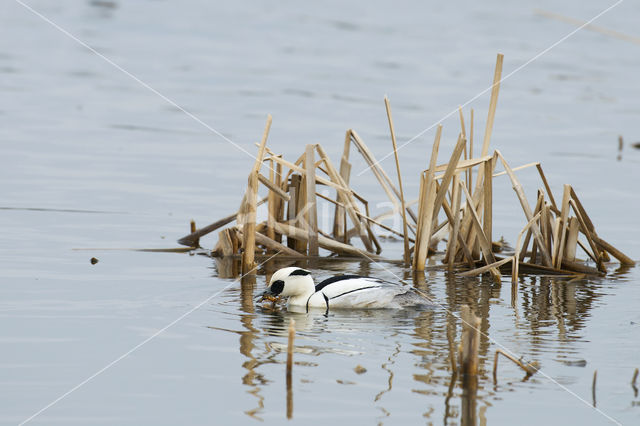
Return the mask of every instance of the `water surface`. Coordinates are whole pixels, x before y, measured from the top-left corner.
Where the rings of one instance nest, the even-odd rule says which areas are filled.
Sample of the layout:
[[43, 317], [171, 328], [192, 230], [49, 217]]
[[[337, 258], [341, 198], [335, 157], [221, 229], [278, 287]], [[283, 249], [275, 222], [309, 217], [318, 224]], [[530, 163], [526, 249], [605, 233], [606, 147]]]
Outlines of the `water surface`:
[[[505, 54], [505, 76], [571, 32], [574, 27], [535, 14], [536, 7], [586, 21], [612, 4], [604, 1], [507, 4], [500, 2], [389, 2], [300, 4], [286, 1], [263, 3], [75, 1], [51, 2], [29, 1], [33, 8], [126, 70], [126, 75], [13, 0], [0, 5], [0, 267], [0, 424], [18, 424], [201, 303], [206, 303], [32, 420], [36, 424], [281, 424], [286, 420], [285, 352], [287, 325], [294, 317], [297, 329], [293, 389], [293, 422], [303, 424], [352, 423], [363, 424], [462, 424], [465, 399], [449, 368], [449, 338], [459, 339], [460, 322], [447, 312], [458, 313], [462, 304], [471, 304], [482, 318], [481, 373], [474, 412], [477, 424], [553, 424], [570, 417], [578, 424], [604, 424], [610, 420], [592, 408], [592, 373], [598, 369], [596, 408], [622, 423], [635, 424], [640, 415], [640, 399], [629, 384], [638, 359], [640, 276], [636, 269], [612, 270], [608, 277], [579, 280], [526, 276], [515, 286], [482, 278], [462, 279], [437, 268], [416, 280], [397, 263], [336, 262], [307, 265], [318, 279], [342, 272], [360, 273], [416, 285], [442, 305], [430, 311], [337, 312], [303, 315], [256, 307], [251, 301], [265, 286], [264, 266], [253, 285], [220, 277], [219, 265], [208, 256], [111, 249], [174, 247], [193, 217], [200, 226], [234, 212], [254, 159], [183, 112], [183, 108], [251, 154], [269, 112], [275, 117], [268, 144], [274, 150], [295, 159], [307, 143], [321, 143], [337, 162], [346, 129], [354, 127], [380, 159], [391, 149], [382, 96], [389, 95], [400, 145], [441, 120], [444, 126], [443, 157], [453, 148], [459, 129], [457, 116], [442, 118], [490, 85], [497, 51]], [[640, 46], [590, 31], [580, 31], [503, 81], [492, 142], [513, 165], [541, 161], [558, 199], [565, 182], [574, 186], [602, 236], [636, 259], [640, 250], [638, 221], [640, 153], [628, 145], [638, 140]], [[494, 233], [513, 243], [525, 220], [507, 180], [495, 182]], [[414, 198], [434, 135], [433, 128], [399, 150], [408, 198]], [[625, 1], [600, 18], [598, 25], [637, 36], [638, 4]], [[352, 182], [377, 213], [387, 209], [386, 198], [355, 154]], [[542, 366], [542, 372], [524, 381], [521, 370], [501, 359], [497, 385], [491, 379], [493, 355], [500, 345]], [[490, 96], [486, 93], [464, 108], [474, 107], [476, 141], [482, 136]], [[540, 185], [533, 169], [518, 174], [531, 197]], [[402, 243], [386, 241], [384, 256], [400, 259]], [[627, 142], [618, 162], [618, 134]], [[131, 74], [159, 92], [164, 99], [132, 79]], [[212, 248], [216, 238], [206, 237], [201, 245]], [[393, 159], [381, 163], [391, 175]]]

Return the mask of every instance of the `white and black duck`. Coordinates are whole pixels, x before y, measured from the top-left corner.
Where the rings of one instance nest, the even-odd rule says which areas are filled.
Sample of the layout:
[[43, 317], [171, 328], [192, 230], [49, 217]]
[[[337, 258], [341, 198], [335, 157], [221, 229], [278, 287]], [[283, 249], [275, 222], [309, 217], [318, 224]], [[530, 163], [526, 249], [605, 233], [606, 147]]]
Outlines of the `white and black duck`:
[[413, 307], [433, 307], [433, 303], [410, 287], [388, 282], [375, 278], [356, 275], [342, 275], [329, 278], [316, 285], [309, 271], [296, 267], [289, 267], [278, 270], [274, 273], [265, 292], [262, 297], [282, 297], [288, 300], [288, 307], [301, 307], [307, 310], [311, 308], [320, 308], [328, 310], [336, 308], [345, 309], [375, 309]]

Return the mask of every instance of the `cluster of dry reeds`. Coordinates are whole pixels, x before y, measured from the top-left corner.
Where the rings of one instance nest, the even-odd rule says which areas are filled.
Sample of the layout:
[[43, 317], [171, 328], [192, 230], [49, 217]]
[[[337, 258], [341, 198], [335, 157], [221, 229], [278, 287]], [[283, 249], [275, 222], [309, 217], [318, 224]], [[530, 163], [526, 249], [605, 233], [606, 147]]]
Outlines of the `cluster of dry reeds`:
[[[634, 262], [598, 236], [594, 226], [572, 187], [565, 184], [562, 205], [558, 208], [540, 164], [534, 163], [512, 169], [498, 150], [490, 154], [489, 149], [501, 78], [503, 56], [498, 54], [487, 120], [479, 156], [474, 157], [473, 137], [474, 117], [472, 109], [468, 133], [463, 114], [459, 109], [461, 130], [455, 147], [446, 164], [437, 164], [442, 128], [438, 127], [433, 145], [428, 168], [420, 174], [420, 197], [412, 202], [405, 202], [393, 123], [389, 101], [385, 97], [385, 102], [398, 179], [397, 186], [380, 165], [371, 151], [356, 132], [350, 129], [346, 133], [343, 152], [339, 166], [335, 166], [320, 144], [309, 144], [297, 160], [291, 163], [270, 150], [266, 144], [271, 124], [269, 115], [253, 168], [249, 173], [247, 190], [237, 212], [206, 227], [197, 230], [178, 241], [184, 245], [197, 246], [199, 237], [235, 221], [237, 225], [221, 230], [214, 254], [220, 256], [242, 256], [242, 273], [250, 271], [255, 265], [256, 252], [298, 258], [319, 256], [319, 247], [340, 255], [361, 256], [372, 260], [378, 259], [382, 248], [373, 230], [375, 225], [404, 239], [404, 262], [417, 271], [424, 271], [428, 256], [436, 249], [439, 242], [448, 237], [444, 261], [451, 267], [463, 263], [471, 269], [463, 275], [490, 272], [496, 280], [500, 278], [499, 267], [511, 264], [514, 281], [523, 267], [547, 271], [590, 273], [604, 272], [609, 253], [626, 265]], [[518, 237], [515, 255], [503, 259], [496, 259], [492, 237], [493, 178], [504, 174], [508, 175], [528, 223]], [[402, 232], [380, 223], [380, 219], [371, 217], [368, 201], [349, 186], [351, 166], [349, 157], [352, 144], [357, 149], [394, 207], [394, 213], [402, 215]], [[545, 188], [538, 192], [537, 203], [532, 211], [514, 171], [535, 165]], [[333, 230], [329, 233], [318, 228], [318, 198], [334, 205]], [[597, 264], [597, 270], [576, 261], [577, 246], [581, 248]], [[268, 206], [267, 220], [257, 224], [256, 208], [265, 202]], [[319, 193], [316, 186], [325, 186], [336, 191], [335, 199]], [[260, 184], [268, 190], [268, 195], [259, 201], [258, 194]], [[360, 239], [363, 249], [350, 244], [353, 237]], [[504, 172], [494, 173], [497, 163], [503, 164]], [[268, 165], [268, 176], [260, 172], [264, 164]], [[580, 233], [586, 239], [587, 245], [580, 240]], [[410, 207], [417, 202], [417, 213]]]

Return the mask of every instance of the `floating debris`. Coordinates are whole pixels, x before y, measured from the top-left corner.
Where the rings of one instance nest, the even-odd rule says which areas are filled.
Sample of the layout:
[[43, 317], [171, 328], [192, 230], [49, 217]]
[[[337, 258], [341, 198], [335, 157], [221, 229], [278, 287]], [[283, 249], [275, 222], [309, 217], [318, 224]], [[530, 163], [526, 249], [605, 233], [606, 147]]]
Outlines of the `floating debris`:
[[93, 256], [90, 260], [90, 263], [93, 265], [97, 264], [99, 261], [100, 260], [94, 257]]
[[364, 367], [360, 365], [358, 365], [354, 368], [354, 372], [357, 374], [363, 374], [367, 372], [367, 369]]

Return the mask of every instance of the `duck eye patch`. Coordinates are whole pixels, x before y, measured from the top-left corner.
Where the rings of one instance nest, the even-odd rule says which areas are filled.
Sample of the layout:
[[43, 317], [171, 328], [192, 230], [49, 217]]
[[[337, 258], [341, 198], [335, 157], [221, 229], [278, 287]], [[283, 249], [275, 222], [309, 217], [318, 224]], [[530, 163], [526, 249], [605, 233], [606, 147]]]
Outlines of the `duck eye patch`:
[[277, 280], [273, 282], [270, 288], [271, 288], [271, 292], [276, 295], [278, 295], [281, 293], [282, 293], [284, 286], [284, 281], [280, 280]]

